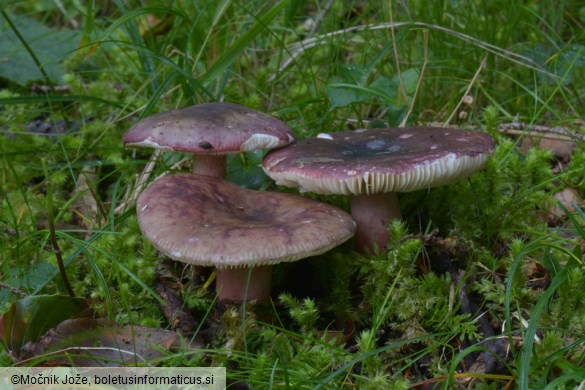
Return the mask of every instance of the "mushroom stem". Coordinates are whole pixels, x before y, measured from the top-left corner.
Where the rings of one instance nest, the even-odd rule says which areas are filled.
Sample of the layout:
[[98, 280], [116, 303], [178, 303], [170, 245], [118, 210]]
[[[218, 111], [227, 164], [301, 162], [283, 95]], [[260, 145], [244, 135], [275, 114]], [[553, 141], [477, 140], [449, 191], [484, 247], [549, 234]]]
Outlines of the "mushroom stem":
[[391, 220], [396, 219], [401, 219], [401, 215], [397, 193], [391, 192], [389, 193], [381, 193], [370, 195], [356, 195], [351, 197], [351, 212], [352, 216], [356, 222], [356, 227], [355, 236], [357, 249], [364, 254], [373, 253], [377, 250], [382, 250], [387, 247], [389, 239], [388, 225]]
[[226, 173], [226, 155], [206, 154], [195, 154], [193, 158], [193, 162], [192, 171], [194, 174], [198, 174], [222, 178], [224, 178]]
[[[249, 301], [265, 301], [270, 299], [272, 272], [272, 266], [259, 266], [251, 268], [247, 267], [217, 269], [216, 286], [219, 301], [223, 302], [228, 301], [241, 302], [245, 299]], [[248, 279], [249, 272], [251, 272], [250, 278]]]

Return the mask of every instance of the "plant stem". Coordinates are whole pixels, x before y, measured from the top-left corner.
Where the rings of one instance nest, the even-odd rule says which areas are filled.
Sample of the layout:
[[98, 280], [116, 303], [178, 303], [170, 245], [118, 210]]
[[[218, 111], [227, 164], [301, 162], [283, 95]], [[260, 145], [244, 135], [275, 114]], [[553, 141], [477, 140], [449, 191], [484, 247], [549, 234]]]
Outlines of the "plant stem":
[[47, 167], [45, 158], [42, 158], [41, 160], [46, 181], [47, 211], [50, 241], [57, 260], [61, 276], [66, 289], [71, 297], [75, 297], [75, 294], [71, 286], [67, 276], [59, 244], [58, 243], [56, 235], [54, 218], [53, 213], [53, 199], [52, 186]]

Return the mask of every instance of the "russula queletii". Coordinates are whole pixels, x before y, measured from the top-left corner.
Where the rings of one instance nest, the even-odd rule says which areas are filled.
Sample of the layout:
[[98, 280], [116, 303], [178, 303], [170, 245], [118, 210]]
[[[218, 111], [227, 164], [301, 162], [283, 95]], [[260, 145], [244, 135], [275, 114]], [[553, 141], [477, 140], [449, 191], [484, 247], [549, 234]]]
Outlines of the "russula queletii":
[[301, 140], [280, 149], [269, 152], [264, 158], [263, 169], [278, 184], [320, 194], [341, 194], [351, 196], [351, 213], [357, 224], [355, 236], [358, 249], [363, 253], [387, 247], [389, 237], [387, 229], [390, 220], [401, 217], [397, 193], [407, 192], [445, 185], [464, 179], [483, 167], [495, 146], [493, 139], [486, 133], [446, 128], [422, 127], [367, 129], [319, 135], [315, 138]]
[[[193, 174], [175, 174], [162, 177], [151, 184], [142, 192], [137, 201], [137, 219], [143, 233], [161, 253], [177, 261], [202, 266], [212, 266], [217, 268], [216, 290], [220, 301], [265, 300], [270, 297], [271, 272], [272, 265], [282, 262], [290, 262], [323, 253], [339, 245], [354, 235], [355, 223], [351, 216], [338, 208], [299, 195], [248, 190], [217, 177]], [[250, 280], [247, 284], [250, 267], [252, 267]]]
[[229, 154], [281, 147], [293, 141], [294, 135], [291, 129], [283, 122], [269, 115], [237, 104], [224, 102], [213, 102], [159, 113], [145, 118], [134, 124], [124, 135], [122, 141], [125, 146], [138, 147], [148, 147], [189, 153], [193, 153], [193, 173], [221, 177], [225, 177], [226, 165], [226, 155]]

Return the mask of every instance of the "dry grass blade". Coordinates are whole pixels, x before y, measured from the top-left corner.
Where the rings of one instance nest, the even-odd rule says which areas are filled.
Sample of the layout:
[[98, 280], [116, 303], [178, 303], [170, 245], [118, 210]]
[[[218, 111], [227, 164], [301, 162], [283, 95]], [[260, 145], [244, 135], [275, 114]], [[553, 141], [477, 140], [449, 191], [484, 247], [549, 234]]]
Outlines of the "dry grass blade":
[[424, 52], [424, 58], [423, 63], [417, 84], [411, 101], [407, 112], [399, 126], [400, 127], [405, 127], [408, 120], [413, 111], [415, 102], [419, 92], [422, 82], [428, 63], [428, 30], [423, 30]]
[[[277, 71], [279, 73], [286, 69], [295, 59], [309, 49], [329, 42], [328, 39], [337, 36], [345, 34], [363, 31], [372, 31], [405, 27], [417, 27], [439, 31], [455, 37], [480, 48], [497, 56], [508, 60], [519, 65], [532, 69], [555, 79], [559, 77], [547, 71], [534, 61], [527, 57], [499, 47], [476, 38], [439, 25], [421, 22], [388, 22], [390, 23], [372, 24], [355, 26], [344, 29], [338, 30], [307, 39], [289, 46], [290, 57], [284, 61]], [[269, 80], [274, 80], [277, 75], [273, 74]]]
[[451, 121], [456, 114], [463, 103], [465, 98], [469, 95], [471, 89], [475, 84], [481, 72], [484, 68], [487, 60], [487, 54], [483, 59], [481, 63], [469, 84], [465, 92], [455, 108], [450, 115], [443, 126], [444, 127], [448, 126]]
[[124, 200], [117, 206], [115, 211], [116, 215], [119, 215], [133, 206], [134, 206], [139, 195], [145, 188], [149, 180], [151, 174], [156, 166], [156, 162], [159, 157], [162, 153], [162, 151], [156, 148], [142, 171], [135, 180], [134, 185], [129, 187], [124, 197]]

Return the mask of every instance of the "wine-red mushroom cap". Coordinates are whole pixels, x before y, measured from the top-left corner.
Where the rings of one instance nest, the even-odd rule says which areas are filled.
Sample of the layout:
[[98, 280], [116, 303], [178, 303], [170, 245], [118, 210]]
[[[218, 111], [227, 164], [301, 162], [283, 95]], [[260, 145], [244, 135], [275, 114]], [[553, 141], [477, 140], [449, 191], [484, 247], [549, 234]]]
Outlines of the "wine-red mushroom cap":
[[232, 103], [208, 103], [160, 113], [143, 119], [132, 126], [124, 135], [122, 140], [124, 145], [138, 147], [148, 147], [193, 153], [210, 154], [226, 154], [281, 147], [293, 141], [294, 135], [291, 129], [283, 122], [271, 116], [249, 108]]
[[390, 192], [408, 192], [447, 184], [463, 179], [482, 168], [495, 146], [491, 137], [485, 133], [445, 128], [419, 127], [406, 128], [366, 129], [328, 134], [321, 134], [316, 138], [302, 140], [281, 149], [269, 152], [264, 159], [263, 168], [266, 173], [279, 184], [321, 194], [350, 194], [354, 195]]
[[293, 194], [252, 191], [215, 177], [189, 174], [176, 174], [163, 177], [150, 185], [139, 197], [137, 203], [137, 218], [142, 231], [158, 250], [172, 259], [186, 263], [220, 268], [267, 265], [282, 262], [288, 262], [323, 253], [347, 240], [353, 235], [355, 223], [349, 214], [332, 206]]

